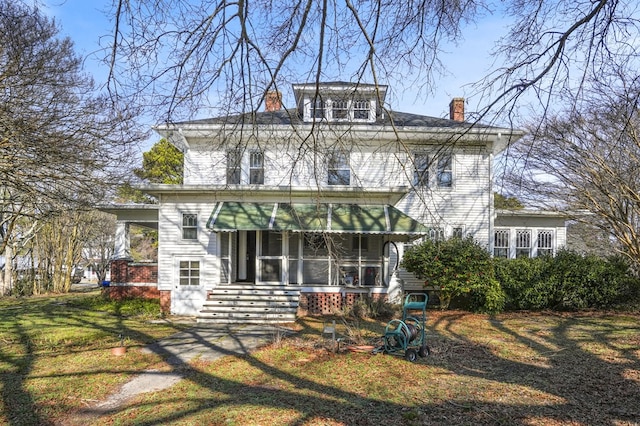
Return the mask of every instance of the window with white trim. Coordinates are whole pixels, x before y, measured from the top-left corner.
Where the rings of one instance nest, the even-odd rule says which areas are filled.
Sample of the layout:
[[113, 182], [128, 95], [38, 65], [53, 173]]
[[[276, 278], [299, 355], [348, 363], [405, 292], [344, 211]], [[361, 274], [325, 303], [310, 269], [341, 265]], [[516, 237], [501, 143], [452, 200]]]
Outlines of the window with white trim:
[[249, 174], [250, 184], [264, 184], [264, 154], [260, 151], [251, 151], [250, 155]]
[[429, 233], [429, 238], [434, 241], [443, 241], [445, 238], [444, 234], [444, 230], [441, 228], [435, 227], [437, 228], [430, 228]]
[[227, 173], [226, 180], [228, 185], [235, 184], [241, 184], [241, 170], [242, 152], [239, 150], [231, 150], [227, 152]]
[[553, 230], [539, 230], [537, 238], [537, 256], [553, 255]]
[[452, 237], [455, 238], [460, 238], [460, 239], [464, 238], [464, 227], [462, 226], [457, 226], [452, 228]]
[[182, 214], [182, 240], [197, 240], [197, 214], [190, 214], [184, 213], [186, 214]]
[[531, 230], [516, 230], [516, 258], [527, 257], [531, 257]]
[[332, 118], [335, 120], [345, 120], [349, 118], [349, 104], [348, 100], [344, 99], [334, 99], [332, 102]]
[[325, 104], [324, 100], [319, 97], [315, 97], [312, 101], [310, 115], [311, 113], [311, 118], [320, 119], [321, 119], [325, 118]]
[[510, 236], [510, 231], [507, 229], [496, 229], [494, 232], [494, 257], [509, 258]]
[[339, 150], [330, 153], [328, 160], [328, 185], [350, 185], [350, 170], [349, 153]]
[[429, 186], [429, 167], [430, 159], [428, 154], [424, 153], [414, 153], [414, 175], [413, 182], [414, 186]]
[[200, 261], [190, 260], [179, 261], [179, 284], [182, 286], [196, 286], [200, 285]]
[[357, 99], [352, 102], [353, 108], [353, 116], [354, 120], [370, 120], [371, 103], [368, 99]]
[[441, 188], [445, 188], [452, 187], [453, 180], [452, 159], [452, 153], [443, 153], [438, 156], [437, 163], [437, 173], [436, 171], [437, 186]]

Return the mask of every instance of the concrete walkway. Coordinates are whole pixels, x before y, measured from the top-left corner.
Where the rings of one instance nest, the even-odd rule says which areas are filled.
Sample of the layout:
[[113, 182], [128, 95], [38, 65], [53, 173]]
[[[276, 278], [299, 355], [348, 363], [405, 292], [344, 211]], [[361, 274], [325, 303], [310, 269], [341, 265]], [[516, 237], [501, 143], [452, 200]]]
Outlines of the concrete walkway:
[[181, 381], [189, 367], [189, 362], [196, 359], [207, 361], [212, 361], [227, 355], [241, 355], [246, 354], [283, 336], [291, 333], [291, 330], [266, 324], [209, 325], [196, 325], [188, 330], [172, 335], [141, 350], [145, 352], [158, 354], [173, 367], [172, 371], [146, 370], [124, 385], [116, 392], [74, 418], [69, 420], [65, 425], [75, 425], [86, 424], [102, 415], [114, 412], [134, 397], [143, 393], [159, 391], [170, 387]]

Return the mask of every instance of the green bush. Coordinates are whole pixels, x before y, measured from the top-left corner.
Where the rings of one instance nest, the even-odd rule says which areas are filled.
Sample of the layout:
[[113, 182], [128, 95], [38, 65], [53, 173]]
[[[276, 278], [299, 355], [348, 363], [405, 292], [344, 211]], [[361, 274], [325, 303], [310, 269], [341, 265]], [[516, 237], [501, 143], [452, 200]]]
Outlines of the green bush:
[[463, 297], [471, 311], [498, 312], [504, 308], [505, 296], [499, 284], [495, 279], [492, 260], [488, 252], [471, 238], [462, 239], [458, 238], [452, 238], [447, 240], [439, 241], [427, 240], [420, 244], [410, 248], [405, 252], [402, 262], [403, 267], [425, 281], [427, 285], [431, 285], [440, 288], [441, 307], [446, 308], [453, 298]]
[[591, 308], [599, 309], [610, 308], [638, 297], [639, 282], [629, 271], [629, 265], [624, 259], [617, 257], [605, 259], [590, 255], [586, 256], [567, 250], [560, 250], [556, 257], [525, 258], [509, 260], [505, 259], [496, 259], [495, 266], [496, 277], [506, 295], [506, 308], [512, 310], [539, 310], [543, 309], [572, 310]]

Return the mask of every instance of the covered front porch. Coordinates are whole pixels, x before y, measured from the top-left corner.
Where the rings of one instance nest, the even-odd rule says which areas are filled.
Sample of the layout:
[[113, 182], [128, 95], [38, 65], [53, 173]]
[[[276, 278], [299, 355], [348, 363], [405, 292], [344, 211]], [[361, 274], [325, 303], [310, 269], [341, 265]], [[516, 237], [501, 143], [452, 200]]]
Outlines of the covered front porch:
[[272, 284], [310, 286], [379, 287], [390, 287], [393, 272], [397, 269], [400, 254], [397, 243], [411, 240], [428, 234], [430, 230], [390, 205], [323, 204], [258, 203], [218, 202], [207, 224], [207, 228], [219, 235], [220, 247], [220, 284], [230, 284], [234, 282], [253, 282], [257, 284]]
[[207, 228], [218, 235], [220, 266], [219, 287], [210, 292], [207, 300], [219, 298], [227, 286], [247, 290], [247, 284], [253, 285], [257, 291], [277, 288], [292, 289], [300, 293], [300, 302], [297, 306], [300, 313], [322, 314], [331, 313], [341, 309], [363, 296], [394, 300], [402, 297], [402, 288], [395, 275], [401, 254], [402, 243], [428, 234], [428, 229], [390, 205], [335, 204], [325, 203], [307, 204], [218, 202], [207, 223]]

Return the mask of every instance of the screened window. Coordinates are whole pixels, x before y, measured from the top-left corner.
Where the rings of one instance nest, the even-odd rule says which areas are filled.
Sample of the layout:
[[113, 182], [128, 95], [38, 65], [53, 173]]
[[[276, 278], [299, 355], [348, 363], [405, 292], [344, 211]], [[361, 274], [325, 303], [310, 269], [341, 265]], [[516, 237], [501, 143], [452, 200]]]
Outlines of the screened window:
[[496, 230], [494, 233], [494, 257], [509, 258], [509, 248], [510, 234], [509, 230]]
[[280, 256], [282, 253], [282, 234], [278, 232], [262, 232], [261, 256]]
[[241, 180], [241, 165], [242, 155], [241, 151], [234, 150], [227, 152], [227, 184], [240, 184]]
[[531, 257], [531, 231], [527, 230], [516, 230], [516, 258], [525, 257]]
[[197, 240], [197, 214], [182, 214], [182, 238], [185, 240]]
[[553, 255], [553, 231], [549, 230], [540, 230], [538, 232], [537, 251], [537, 255], [540, 256], [549, 255]]
[[328, 185], [350, 185], [350, 176], [349, 153], [341, 151], [335, 151], [330, 154], [328, 162]]
[[327, 242], [325, 237], [323, 234], [315, 233], [305, 233], [304, 235], [303, 256], [323, 256], [328, 254]]
[[452, 187], [452, 177], [453, 173], [452, 168], [452, 154], [443, 154], [438, 157], [437, 166], [437, 183], [438, 187]]
[[250, 184], [264, 184], [264, 157], [262, 152], [258, 151], [252, 151], [250, 154], [250, 164], [249, 168], [250, 180]]
[[370, 117], [371, 103], [369, 100], [361, 99], [357, 99], [359, 100], [354, 100], [353, 105], [353, 109], [354, 119], [359, 120], [368, 120]]
[[332, 102], [332, 111], [333, 119], [348, 119], [348, 101], [343, 99], [337, 99]]
[[179, 261], [179, 284], [182, 286], [196, 286], [200, 284], [200, 261]]
[[416, 186], [428, 186], [429, 182], [429, 155], [422, 153], [415, 153], [414, 156], [414, 179], [413, 184]]

